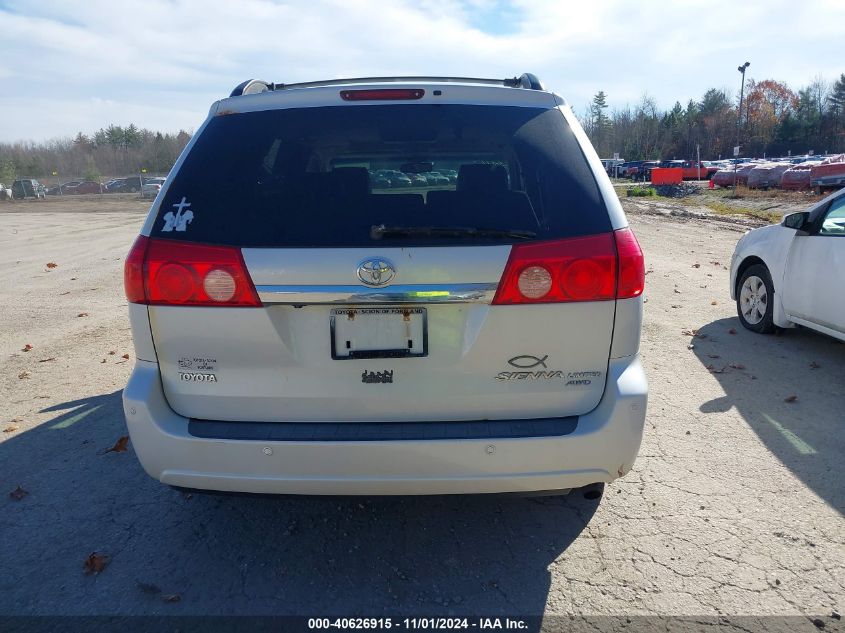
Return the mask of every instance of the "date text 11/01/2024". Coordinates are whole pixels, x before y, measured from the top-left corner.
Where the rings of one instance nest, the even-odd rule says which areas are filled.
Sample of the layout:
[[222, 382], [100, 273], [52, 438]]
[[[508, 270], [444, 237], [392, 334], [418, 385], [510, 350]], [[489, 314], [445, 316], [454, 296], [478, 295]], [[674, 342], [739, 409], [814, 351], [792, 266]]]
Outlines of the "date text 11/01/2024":
[[525, 620], [517, 618], [481, 617], [477, 618], [447, 617], [428, 617], [395, 619], [387, 617], [376, 618], [309, 618], [307, 625], [309, 630], [354, 629], [379, 629], [386, 630], [395, 629], [422, 630], [524, 630], [528, 628], [528, 624]]

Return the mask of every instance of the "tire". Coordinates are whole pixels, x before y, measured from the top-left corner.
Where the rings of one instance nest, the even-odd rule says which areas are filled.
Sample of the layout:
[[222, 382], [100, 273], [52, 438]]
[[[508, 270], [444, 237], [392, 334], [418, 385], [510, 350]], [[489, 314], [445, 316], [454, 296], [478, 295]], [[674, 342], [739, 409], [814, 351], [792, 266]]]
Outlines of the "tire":
[[773, 322], [773, 312], [775, 296], [775, 291], [768, 268], [761, 264], [754, 264], [744, 271], [737, 285], [736, 301], [738, 317], [744, 328], [757, 333], [766, 334], [774, 333], [777, 329]]

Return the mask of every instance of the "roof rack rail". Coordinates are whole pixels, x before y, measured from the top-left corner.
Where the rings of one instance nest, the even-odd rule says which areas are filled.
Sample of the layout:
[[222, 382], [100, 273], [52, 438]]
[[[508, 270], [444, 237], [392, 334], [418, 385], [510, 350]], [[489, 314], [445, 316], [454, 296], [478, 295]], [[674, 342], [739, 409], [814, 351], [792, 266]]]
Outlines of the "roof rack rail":
[[273, 83], [252, 79], [239, 84], [230, 95], [231, 97], [285, 89], [316, 87], [348, 84], [353, 83], [374, 83], [433, 81], [447, 83], [470, 83], [495, 85], [536, 90], [544, 90], [541, 82], [534, 74], [525, 73], [518, 77], [500, 79], [490, 78], [433, 76], [406, 76], [344, 78], [294, 83]]

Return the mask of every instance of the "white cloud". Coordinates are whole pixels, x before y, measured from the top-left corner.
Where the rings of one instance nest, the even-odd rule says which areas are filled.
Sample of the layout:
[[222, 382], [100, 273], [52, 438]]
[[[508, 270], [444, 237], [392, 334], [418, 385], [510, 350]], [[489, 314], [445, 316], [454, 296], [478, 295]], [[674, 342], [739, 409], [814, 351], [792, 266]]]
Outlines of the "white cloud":
[[820, 73], [833, 80], [842, 71], [841, 26], [845, 21], [845, 3], [840, 0], [771, 0], [761, 3], [710, 0], [706, 3], [630, 3], [619, 0], [573, 4], [556, 0], [430, 0], [412, 1], [328, 0], [209, 2], [201, 0], [157, 0], [120, 4], [105, 0], [44, 0], [35, 6], [22, 0], [10, 0], [0, 9], [3, 43], [0, 139], [41, 138], [93, 130], [109, 123], [130, 123], [166, 130], [198, 126], [211, 102], [248, 77], [287, 82], [327, 77], [390, 74], [440, 74], [505, 77], [531, 70], [580, 110], [600, 88], [607, 92], [612, 107], [635, 101], [647, 90], [662, 106], [699, 97], [708, 88], [740, 84], [735, 67], [747, 59], [752, 62], [749, 76], [785, 80], [796, 89]]

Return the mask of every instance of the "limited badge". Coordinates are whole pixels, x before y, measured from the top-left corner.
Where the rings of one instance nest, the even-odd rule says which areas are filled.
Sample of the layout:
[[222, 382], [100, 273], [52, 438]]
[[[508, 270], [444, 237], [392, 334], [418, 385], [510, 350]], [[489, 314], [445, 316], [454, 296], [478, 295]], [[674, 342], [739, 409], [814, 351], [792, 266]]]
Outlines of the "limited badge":
[[176, 208], [176, 212], [169, 211], [162, 217], [165, 223], [161, 230], [163, 232], [173, 232], [171, 231], [184, 232], [187, 230], [187, 225], [193, 221], [194, 217], [194, 213], [189, 208], [191, 205], [183, 195], [181, 202], [171, 205]]

